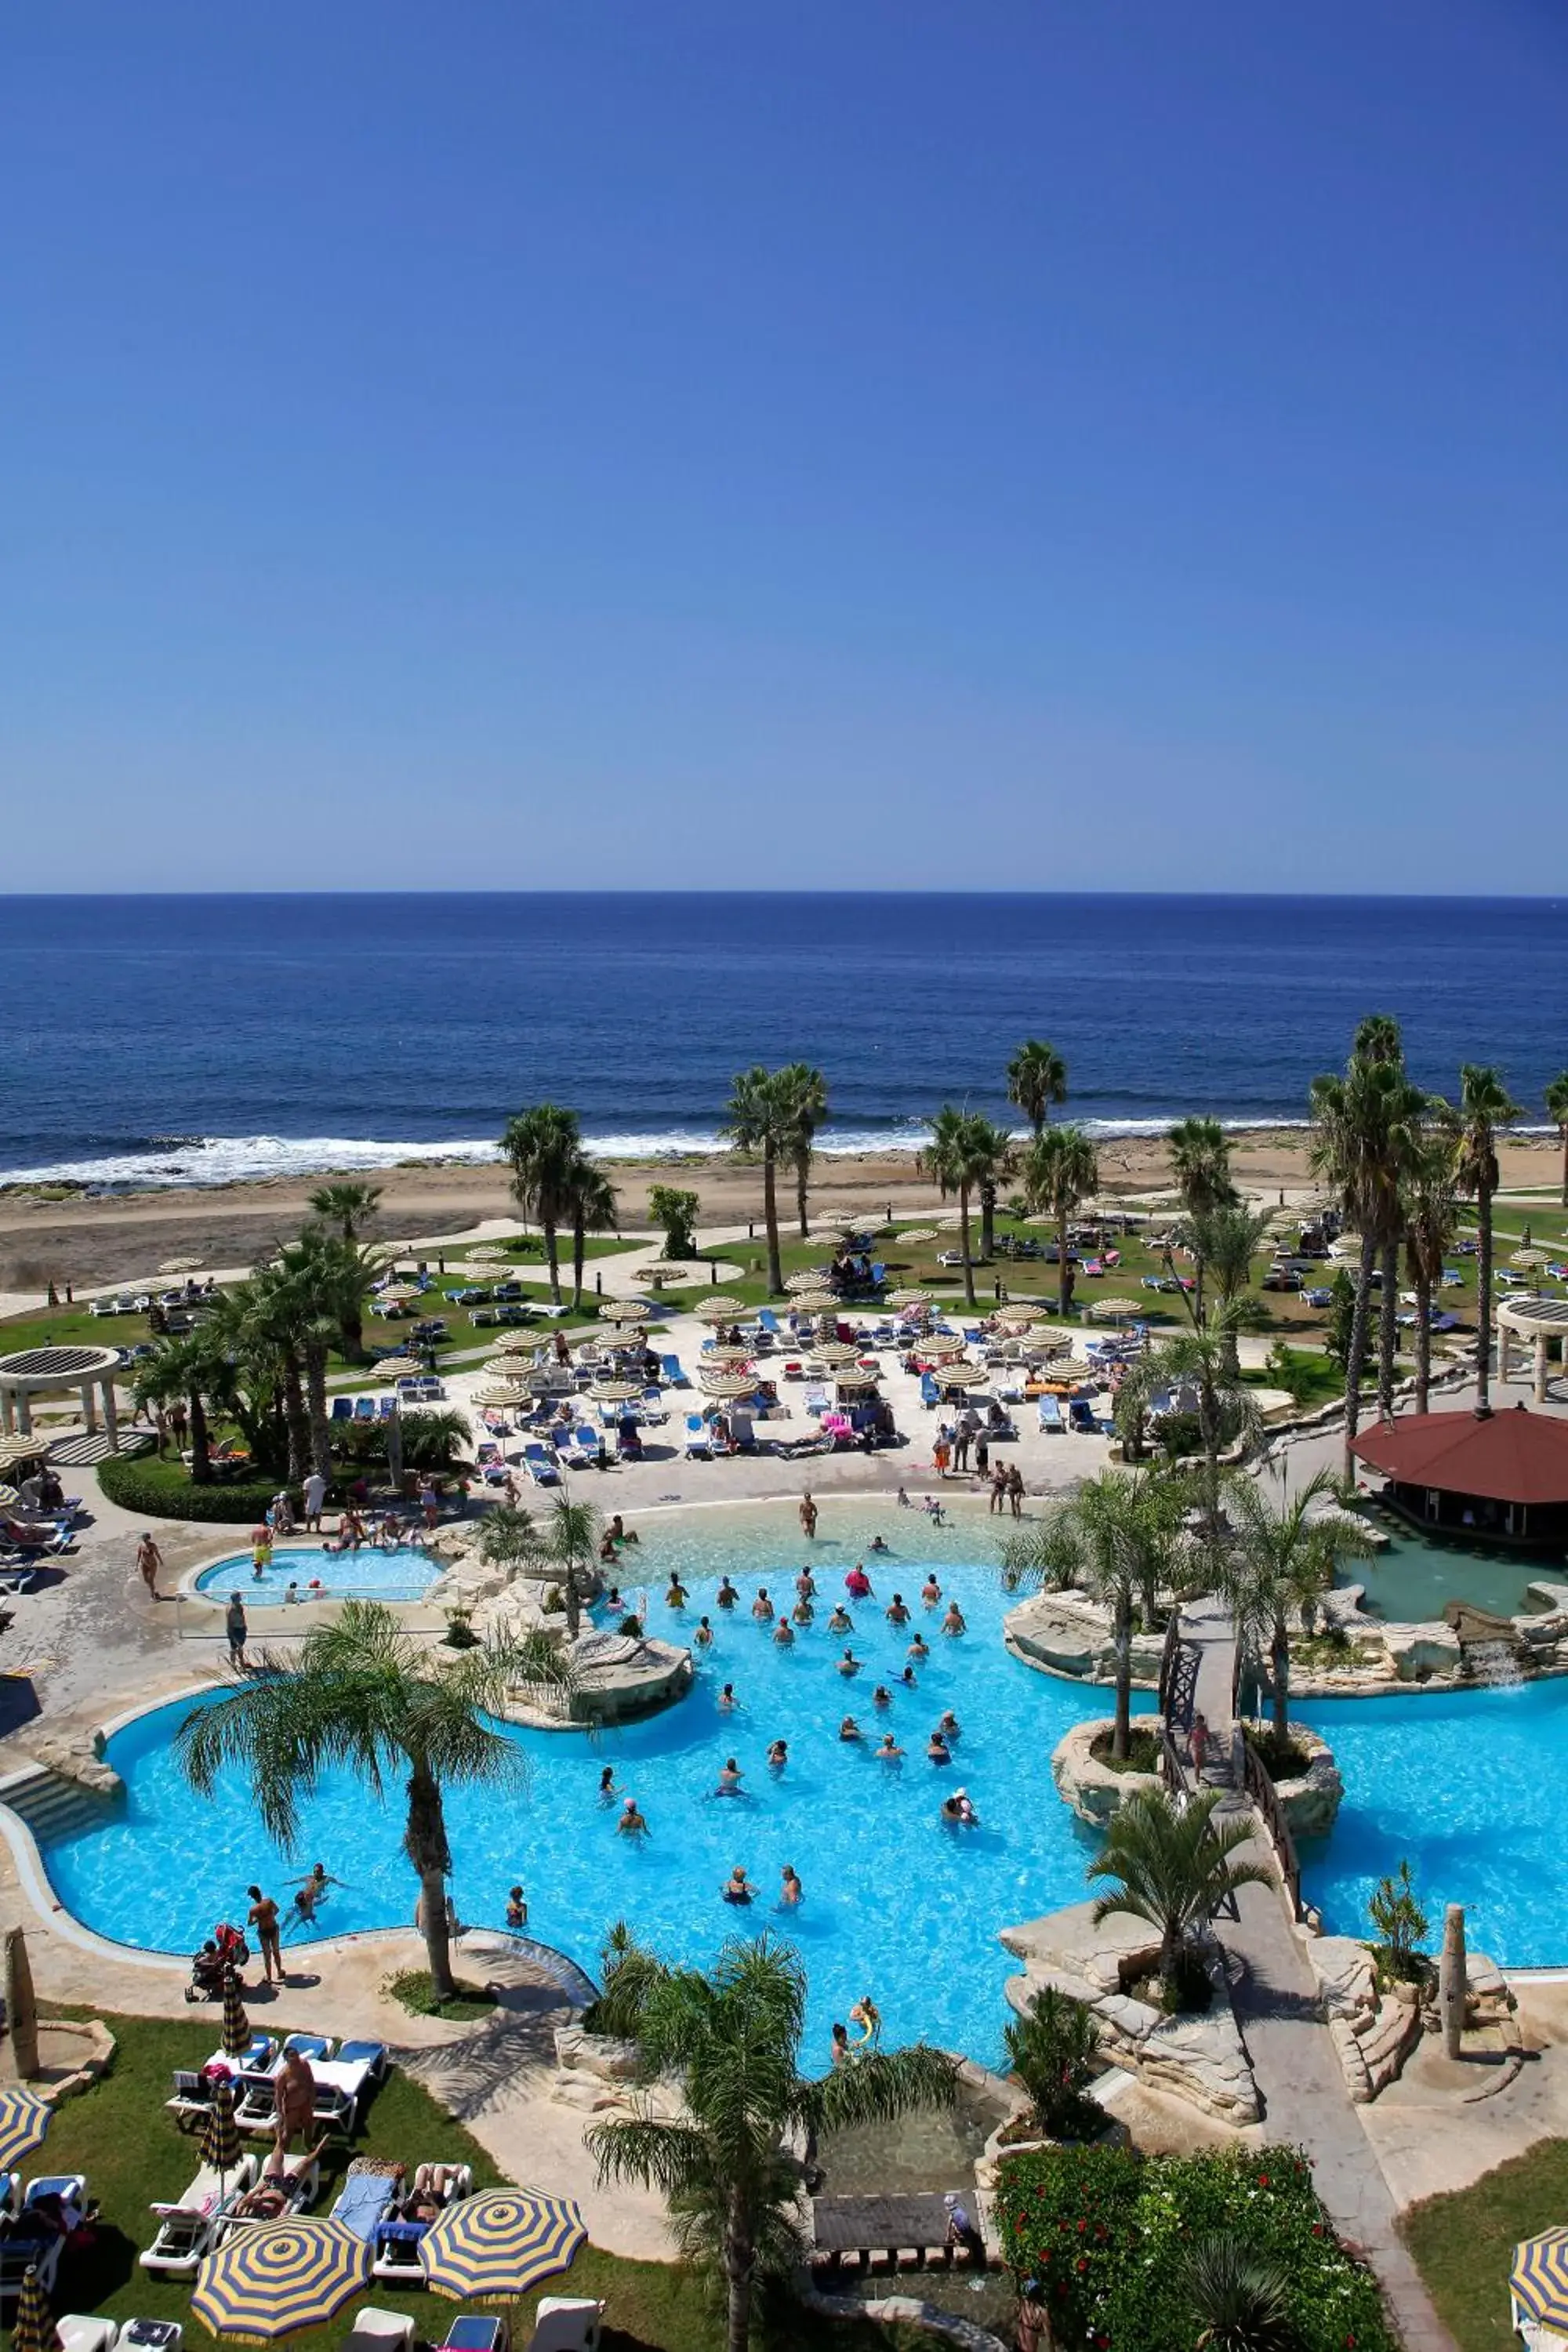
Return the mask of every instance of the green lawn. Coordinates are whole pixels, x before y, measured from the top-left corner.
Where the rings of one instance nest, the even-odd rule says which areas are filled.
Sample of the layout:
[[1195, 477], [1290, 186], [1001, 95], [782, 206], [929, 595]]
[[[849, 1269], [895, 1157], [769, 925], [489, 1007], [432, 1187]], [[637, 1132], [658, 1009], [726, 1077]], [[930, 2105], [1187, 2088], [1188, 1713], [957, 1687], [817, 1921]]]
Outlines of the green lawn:
[[[62, 2105], [44, 2146], [26, 2168], [29, 2178], [41, 2171], [83, 2171], [102, 2210], [96, 2243], [63, 2263], [55, 2301], [57, 2315], [67, 2311], [183, 2320], [194, 2345], [207, 2341], [189, 2317], [189, 2284], [141, 2270], [135, 2258], [154, 2234], [149, 2202], [177, 2198], [197, 2168], [197, 2141], [181, 2134], [163, 2108], [174, 2067], [194, 2067], [209, 2055], [217, 2039], [218, 2011], [205, 2008], [176, 2021], [111, 2016], [105, 2020], [118, 2041], [117, 2059], [105, 2081]], [[597, 2296], [606, 2301], [605, 2352], [718, 2352], [724, 2339], [721, 2319], [698, 2281], [672, 2266], [621, 2260], [587, 2246], [567, 2274], [539, 2291]], [[417, 2160], [467, 2160], [482, 2186], [500, 2177], [480, 2146], [415, 2083], [395, 2068], [370, 2105], [361, 2139], [327, 2160], [316, 2213], [329, 2211], [342, 2171], [353, 2154]], [[911, 2352], [931, 2341], [916, 2331], [889, 2332], [868, 2324], [833, 2327], [792, 2309], [763, 2340], [772, 2347], [817, 2352]], [[409, 2312], [420, 2337], [438, 2344], [459, 2305], [374, 2282], [364, 2300]], [[325, 2352], [349, 2333], [353, 2305], [337, 2323], [289, 2340]], [[530, 2297], [514, 2315], [520, 2347], [525, 2346], [535, 2298]]]
[[1510, 2330], [1508, 2283], [1514, 2245], [1523, 2238], [1568, 2222], [1568, 2140], [1552, 2138], [1488, 2174], [1468, 2190], [1426, 2200], [1407, 2212], [1403, 2224], [1406, 2242], [1437, 2311], [1463, 2352], [1506, 2352], [1516, 2341]]

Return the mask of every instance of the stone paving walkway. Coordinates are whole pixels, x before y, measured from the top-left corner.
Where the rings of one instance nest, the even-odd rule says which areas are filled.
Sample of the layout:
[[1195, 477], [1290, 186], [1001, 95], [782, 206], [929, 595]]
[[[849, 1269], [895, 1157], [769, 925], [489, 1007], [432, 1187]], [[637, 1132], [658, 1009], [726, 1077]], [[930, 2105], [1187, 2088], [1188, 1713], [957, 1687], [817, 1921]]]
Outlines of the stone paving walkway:
[[[1394, 2200], [1355, 2108], [1318, 2006], [1315, 1979], [1280, 1895], [1274, 1887], [1253, 1885], [1237, 1894], [1238, 1922], [1224, 1926], [1224, 1942], [1246, 1965], [1233, 1999], [1264, 2109], [1263, 2128], [1268, 2139], [1302, 2147], [1312, 2162], [1317, 2189], [1338, 2231], [1363, 2250], [1378, 2277], [1407, 2352], [1456, 2352], [1455, 2343], [1436, 2315], [1397, 2229]], [[1195, 1701], [1223, 1748], [1231, 1725], [1232, 1630], [1222, 1605], [1208, 1600], [1184, 1616], [1183, 1635], [1202, 1645]], [[1224, 1810], [1243, 1811], [1239, 1800], [1227, 1795]], [[1272, 1852], [1261, 1834], [1257, 1844], [1264, 1859]]]

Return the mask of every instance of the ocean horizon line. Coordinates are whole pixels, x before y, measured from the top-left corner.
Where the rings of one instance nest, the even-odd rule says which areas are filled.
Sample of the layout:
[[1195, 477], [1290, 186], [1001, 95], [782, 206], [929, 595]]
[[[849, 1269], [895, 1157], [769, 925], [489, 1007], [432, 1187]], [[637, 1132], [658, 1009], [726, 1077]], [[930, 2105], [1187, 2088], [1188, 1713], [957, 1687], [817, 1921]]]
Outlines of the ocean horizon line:
[[428, 900], [492, 902], [497, 900], [578, 901], [741, 900], [756, 902], [897, 900], [994, 903], [1142, 903], [1153, 905], [1311, 905], [1479, 907], [1549, 907], [1568, 900], [1568, 881], [1562, 887], [1533, 893], [1267, 889], [1186, 891], [1093, 887], [1018, 889], [928, 886], [890, 888], [871, 885], [834, 887], [670, 885], [622, 886], [612, 888], [564, 886], [544, 889], [520, 886], [477, 889], [458, 887], [392, 887], [365, 886], [67, 892], [26, 889], [0, 891], [0, 905], [176, 905], [180, 904]]

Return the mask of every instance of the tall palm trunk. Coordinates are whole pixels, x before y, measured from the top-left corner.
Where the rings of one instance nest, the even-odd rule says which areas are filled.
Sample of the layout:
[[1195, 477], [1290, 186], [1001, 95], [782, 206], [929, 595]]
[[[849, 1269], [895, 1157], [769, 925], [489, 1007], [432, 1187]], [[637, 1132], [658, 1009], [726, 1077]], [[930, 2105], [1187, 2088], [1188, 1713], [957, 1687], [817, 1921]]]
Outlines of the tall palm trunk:
[[727, 2352], [749, 2352], [754, 2258], [752, 2231], [742, 2193], [739, 2189], [731, 2189], [725, 2236], [725, 2266], [727, 2288]]
[[198, 1389], [190, 1391], [188, 1402], [192, 1459], [191, 1478], [193, 1485], [211, 1484], [210, 1439], [204, 1400]]
[[1416, 1318], [1415, 1343], [1415, 1410], [1419, 1415], [1428, 1412], [1431, 1360], [1431, 1339], [1430, 1318], [1433, 1281], [1423, 1265], [1418, 1264], [1413, 1270]]
[[1353, 1443], [1359, 1427], [1360, 1381], [1366, 1350], [1371, 1293], [1371, 1278], [1376, 1245], [1370, 1230], [1362, 1236], [1358, 1290], [1352, 1312], [1345, 1379], [1345, 1427], [1343, 1454], [1343, 1475], [1347, 1481], [1353, 1478], [1355, 1464]]
[[574, 1313], [582, 1313], [585, 1253], [586, 1232], [584, 1218], [580, 1214], [574, 1217], [573, 1232]]
[[1382, 1280], [1380, 1304], [1378, 1398], [1380, 1415], [1385, 1420], [1393, 1418], [1398, 1297], [1397, 1276], [1397, 1244], [1394, 1240], [1384, 1239], [1381, 1250]]
[[437, 1998], [448, 1998], [454, 1991], [446, 1908], [447, 1882], [452, 1863], [439, 1786], [426, 1763], [415, 1761], [406, 1788], [408, 1810], [404, 1840], [405, 1853], [419, 1876], [421, 1888], [420, 1918], [433, 1989]]
[[1477, 1369], [1478, 1405], [1481, 1410], [1489, 1407], [1493, 1231], [1492, 1227], [1492, 1187], [1484, 1181], [1477, 1187], [1479, 1236]]
[[1203, 1329], [1205, 1323], [1205, 1263], [1201, 1254], [1194, 1252], [1194, 1281], [1193, 1318], [1195, 1328]]
[[560, 1277], [558, 1225], [553, 1214], [541, 1217], [542, 1228], [545, 1243], [552, 1304], [562, 1305], [562, 1290]]
[[970, 1193], [967, 1182], [959, 1186], [961, 1244], [964, 1294], [967, 1306], [973, 1310], [977, 1306], [971, 1246]]
[[1057, 1224], [1058, 1249], [1058, 1313], [1064, 1319], [1069, 1315], [1072, 1287], [1068, 1235], [1068, 1213], [1064, 1203], [1058, 1211]]
[[768, 1279], [770, 1293], [776, 1296], [782, 1294], [784, 1287], [776, 1191], [776, 1157], [773, 1145], [770, 1140], [764, 1147], [763, 1162], [764, 1213], [768, 1262]]
[[1289, 1730], [1289, 1630], [1283, 1614], [1278, 1614], [1274, 1623], [1270, 1659], [1273, 1693], [1274, 1732], [1277, 1741], [1282, 1746], [1287, 1742]]
[[1131, 1592], [1124, 1589], [1118, 1598], [1114, 1615], [1113, 1633], [1115, 1675], [1115, 1720], [1112, 1741], [1112, 1758], [1124, 1760], [1130, 1753], [1131, 1729], [1131, 1642], [1132, 1635]]
[[305, 1383], [310, 1426], [310, 1454], [314, 1467], [323, 1478], [331, 1479], [331, 1439], [326, 1382], [327, 1349], [324, 1341], [316, 1339], [307, 1342], [305, 1352]]
[[579, 1635], [581, 1624], [580, 1598], [576, 1560], [569, 1556], [565, 1561], [563, 1584], [568, 1641], [574, 1643]]
[[799, 1238], [809, 1239], [808, 1199], [811, 1157], [804, 1153], [796, 1157], [795, 1171], [795, 1192]]
[[287, 1434], [288, 1473], [290, 1483], [296, 1486], [301, 1484], [309, 1470], [310, 1459], [310, 1438], [309, 1419], [298, 1361], [290, 1349], [287, 1358], [283, 1377], [283, 1410]]
[[998, 1189], [994, 1181], [986, 1181], [980, 1188], [981, 1221], [981, 1255], [983, 1262], [990, 1263], [994, 1257], [994, 1219]]

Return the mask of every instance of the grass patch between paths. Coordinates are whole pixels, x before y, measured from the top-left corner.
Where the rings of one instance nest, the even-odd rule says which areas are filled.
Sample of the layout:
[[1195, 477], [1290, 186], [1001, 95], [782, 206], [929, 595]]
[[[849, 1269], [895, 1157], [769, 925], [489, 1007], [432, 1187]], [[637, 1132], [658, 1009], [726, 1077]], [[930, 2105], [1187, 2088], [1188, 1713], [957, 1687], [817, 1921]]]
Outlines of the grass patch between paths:
[[1468, 2189], [1424, 2200], [1406, 2212], [1402, 2227], [1409, 2249], [1439, 2315], [1464, 2352], [1504, 2352], [1516, 2342], [1510, 2328], [1508, 2282], [1515, 2245], [1524, 2238], [1563, 2224], [1568, 2214], [1568, 2138], [1547, 2140], [1484, 2176]]

